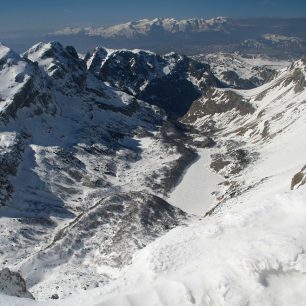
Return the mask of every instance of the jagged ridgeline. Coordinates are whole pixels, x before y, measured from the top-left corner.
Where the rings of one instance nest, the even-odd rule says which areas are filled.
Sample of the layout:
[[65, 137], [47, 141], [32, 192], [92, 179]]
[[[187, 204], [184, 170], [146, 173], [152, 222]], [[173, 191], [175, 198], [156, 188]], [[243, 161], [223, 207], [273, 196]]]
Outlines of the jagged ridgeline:
[[213, 75], [208, 64], [198, 62], [187, 57], [172, 53], [161, 56], [148, 51], [136, 50], [131, 51], [127, 50], [109, 50], [100, 47], [95, 49], [92, 53], [88, 53], [85, 57], [89, 71], [93, 72], [97, 77], [117, 88], [140, 99], [162, 108], [166, 111], [167, 115], [175, 119], [184, 115], [189, 109], [192, 102], [201, 96], [203, 91], [212, 86], [222, 86], [221, 82]]

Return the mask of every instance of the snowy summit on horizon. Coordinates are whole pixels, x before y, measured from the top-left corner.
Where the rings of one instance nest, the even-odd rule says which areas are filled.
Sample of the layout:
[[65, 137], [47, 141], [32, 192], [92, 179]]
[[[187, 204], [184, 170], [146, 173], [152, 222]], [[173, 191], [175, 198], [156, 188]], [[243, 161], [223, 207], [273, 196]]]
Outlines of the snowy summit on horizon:
[[64, 43], [75, 45], [84, 52], [98, 45], [103, 45], [113, 49], [124, 48], [133, 48], [148, 49], [160, 53], [167, 53], [173, 51], [189, 55], [195, 55], [206, 52], [240, 52], [248, 54], [259, 54], [286, 59], [299, 57], [306, 51], [306, 18], [293, 18], [289, 19], [277, 18], [239, 18], [217, 17], [212, 19], [196, 18], [178, 20], [173, 18], [165, 18], [145, 19], [109, 26], [67, 27], [48, 34], [43, 38], [47, 41], [58, 40]]
[[193, 32], [222, 31], [226, 30], [224, 26], [227, 22], [227, 18], [223, 17], [216, 17], [218, 18], [208, 19], [198, 18], [178, 20], [171, 18], [142, 19], [142, 20], [124, 23], [107, 27], [88, 27], [84, 28], [74, 27], [67, 27], [50, 34], [59, 35], [68, 35], [83, 34], [91, 36], [101, 36], [106, 38], [117, 37], [123, 37], [130, 38], [139, 35], [146, 35], [155, 31], [161, 31], [166, 33]]

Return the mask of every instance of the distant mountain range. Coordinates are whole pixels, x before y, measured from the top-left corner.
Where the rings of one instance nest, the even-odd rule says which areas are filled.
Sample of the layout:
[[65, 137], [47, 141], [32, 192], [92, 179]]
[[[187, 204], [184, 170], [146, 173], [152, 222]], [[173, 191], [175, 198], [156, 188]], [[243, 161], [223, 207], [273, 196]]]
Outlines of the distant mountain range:
[[243, 19], [220, 17], [206, 20], [207, 19], [198, 18], [182, 20], [178, 20], [171, 18], [156, 18], [152, 20], [146, 19], [116, 25], [108, 27], [89, 27], [85, 28], [71, 27], [67, 27], [54, 32], [48, 35], [48, 40], [59, 40], [64, 43], [76, 45], [80, 49], [84, 48], [84, 41], [86, 46], [103, 45], [113, 48], [138, 48], [149, 49], [157, 52], [166, 53], [172, 51], [183, 53], [190, 55], [202, 53], [219, 51], [228, 52], [238, 51], [246, 53], [257, 53], [279, 57], [300, 57], [306, 50], [306, 19], [260, 18], [262, 19]]
[[144, 19], [111, 26], [85, 27], [68, 27], [41, 35], [34, 34], [28, 35], [8, 35], [0, 34], [0, 41], [19, 52], [23, 52], [38, 41], [46, 42], [53, 41], [58, 41], [65, 45], [73, 45], [81, 52], [85, 53], [89, 50], [95, 48], [97, 45], [115, 49], [147, 49], [159, 53], [165, 54], [173, 51], [181, 54], [192, 55], [217, 52], [239, 52], [247, 54], [258, 54], [281, 58], [298, 58], [306, 52], [306, 18], [293, 18], [289, 19], [279, 18], [236, 18], [218, 17], [210, 19], [199, 18], [179, 20], [172, 18], [166, 18]]
[[214, 32], [227, 32], [228, 19], [224, 17], [217, 17], [209, 20], [201, 19], [195, 19], [177, 20], [173, 18], [156, 18], [152, 20], [146, 19], [116, 25], [109, 27], [95, 27], [79, 28], [67, 27], [54, 33], [57, 35], [69, 35], [82, 34], [92, 36], [100, 36], [106, 38], [134, 38], [141, 35], [147, 35], [147, 36], [156, 34], [169, 33], [173, 34], [178, 33], [196, 33], [213, 31]]

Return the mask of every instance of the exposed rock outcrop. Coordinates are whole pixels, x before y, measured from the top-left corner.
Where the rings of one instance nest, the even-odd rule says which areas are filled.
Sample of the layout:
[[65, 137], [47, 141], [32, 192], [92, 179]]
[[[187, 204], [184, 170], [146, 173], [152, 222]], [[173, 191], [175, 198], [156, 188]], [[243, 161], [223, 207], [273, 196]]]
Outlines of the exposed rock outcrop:
[[136, 97], [164, 109], [169, 116], [175, 118], [183, 116], [188, 111], [191, 104], [202, 95], [202, 93], [212, 86], [222, 87], [222, 83], [213, 75], [208, 64], [201, 63], [184, 56], [179, 55], [175, 53], [170, 53], [163, 56], [147, 51], [141, 50], [135, 50], [131, 51], [127, 50], [111, 51], [101, 48], [96, 48], [93, 52], [85, 57], [89, 69], [102, 80], [110, 83], [111, 85]]
[[33, 295], [27, 290], [25, 281], [19, 273], [10, 271], [8, 268], [4, 268], [4, 269], [0, 271], [0, 293], [11, 296], [34, 299]]
[[299, 172], [294, 175], [291, 181], [291, 190], [297, 189], [306, 183], [306, 166], [304, 166]]

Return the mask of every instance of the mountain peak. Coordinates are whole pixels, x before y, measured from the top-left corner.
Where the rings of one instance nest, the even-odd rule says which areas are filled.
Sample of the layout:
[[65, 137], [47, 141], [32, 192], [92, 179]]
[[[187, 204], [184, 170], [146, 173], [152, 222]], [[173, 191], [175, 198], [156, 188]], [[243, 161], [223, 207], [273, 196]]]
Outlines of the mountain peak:
[[77, 52], [74, 47], [68, 46], [64, 48], [62, 44], [56, 41], [45, 43], [39, 43], [35, 45], [23, 54], [24, 57], [34, 62], [39, 62], [40, 65], [46, 66], [52, 62], [59, 62], [62, 64], [66, 63], [73, 62], [78, 65], [80, 64], [80, 60]]
[[0, 58], [1, 62], [5, 62], [9, 59], [14, 60], [20, 60], [20, 56], [9, 48], [1, 43], [0, 44]]
[[9, 48], [5, 46], [1, 43], [0, 44], [0, 58], [4, 57], [10, 50]]
[[80, 59], [74, 47], [69, 46], [65, 47], [57, 41], [53, 41], [48, 43], [40, 43], [31, 48], [22, 55], [33, 62], [37, 62], [40, 67], [54, 80], [58, 80], [58, 86], [62, 88], [64, 85], [68, 88], [78, 90], [85, 85], [86, 73], [86, 66], [84, 61]]
[[45, 43], [41, 42], [37, 44], [32, 47], [27, 51], [24, 54], [24, 56], [28, 58], [29, 57], [33, 56], [35, 53], [38, 57], [39, 56], [42, 58], [46, 58], [54, 56], [55, 54], [63, 52], [64, 50], [63, 46], [58, 42], [57, 41], [53, 41], [51, 42]]

